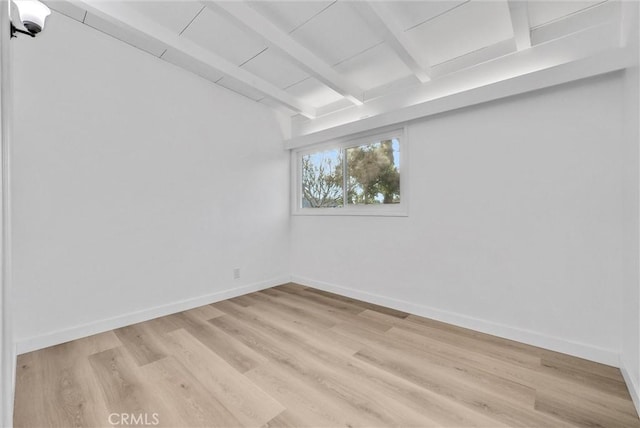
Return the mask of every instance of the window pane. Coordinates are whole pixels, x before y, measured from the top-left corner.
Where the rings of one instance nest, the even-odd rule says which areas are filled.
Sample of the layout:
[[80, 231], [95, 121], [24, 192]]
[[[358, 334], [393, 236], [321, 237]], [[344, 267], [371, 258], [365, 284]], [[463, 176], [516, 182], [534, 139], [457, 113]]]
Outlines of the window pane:
[[339, 207], [343, 205], [343, 193], [342, 152], [338, 149], [309, 154], [302, 157], [302, 208], [316, 208]]
[[346, 149], [347, 167], [347, 203], [352, 205], [365, 204], [396, 204], [400, 202], [400, 144], [397, 138], [372, 143]]

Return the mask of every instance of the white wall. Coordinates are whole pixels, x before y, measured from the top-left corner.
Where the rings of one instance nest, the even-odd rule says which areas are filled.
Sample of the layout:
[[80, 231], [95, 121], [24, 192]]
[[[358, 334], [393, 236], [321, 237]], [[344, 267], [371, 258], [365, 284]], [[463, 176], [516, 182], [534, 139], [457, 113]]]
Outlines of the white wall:
[[621, 140], [623, 73], [614, 73], [452, 112], [414, 122], [407, 128], [410, 147], [410, 213], [408, 218], [303, 216], [292, 218], [292, 265], [294, 280], [480, 330], [617, 365], [620, 346], [620, 312], [621, 284], [636, 274], [628, 262], [629, 231], [637, 229], [637, 219], [626, 211], [637, 198], [637, 185], [624, 181], [635, 168], [638, 159], [628, 156], [631, 142]]
[[[626, 380], [640, 414], [640, 282], [636, 274], [635, 281], [624, 282], [622, 292], [621, 367], [625, 372]], [[625, 72], [624, 90], [626, 95], [624, 123], [624, 136], [628, 143], [634, 150], [630, 155], [639, 160], [638, 148], [640, 141], [640, 136], [638, 120], [640, 116], [639, 103], [639, 96], [640, 92], [638, 66]], [[630, 263], [634, 262], [638, 266], [638, 240], [639, 234], [638, 225], [640, 221], [638, 206], [638, 195], [636, 195], [634, 207], [630, 207], [629, 213], [636, 216], [636, 228], [631, 229], [629, 239], [632, 240], [633, 250], [629, 252]], [[629, 177], [629, 181], [637, 184], [639, 179], [637, 167], [635, 173]]]
[[[622, 300], [621, 359], [620, 357], [621, 368], [639, 413], [640, 413], [640, 280], [637, 275], [634, 279], [623, 284]], [[633, 149], [629, 154], [633, 159], [640, 160], [639, 148], [640, 142], [640, 73], [637, 65], [625, 71], [624, 82], [624, 108], [623, 137], [629, 147]], [[636, 168], [628, 178], [628, 182], [636, 186], [636, 198], [630, 201], [635, 205], [629, 208], [629, 214], [635, 217], [635, 228], [629, 231], [629, 240], [633, 242], [629, 253], [630, 263], [635, 262], [637, 274], [639, 261], [638, 244], [640, 219], [639, 206], [639, 181], [638, 162]], [[637, 55], [640, 49], [638, 21], [640, 17], [638, 2], [626, 2], [625, 7], [629, 24], [627, 35]]]
[[[44, 34], [36, 39], [18, 39], [15, 44], [15, 148], [12, 156], [14, 237], [15, 326], [20, 352], [100, 330], [167, 313], [286, 281], [289, 274], [288, 155], [282, 148], [281, 128], [273, 113], [265, 107], [212, 84], [75, 21], [54, 13]], [[241, 280], [233, 280], [233, 267], [241, 267]]]

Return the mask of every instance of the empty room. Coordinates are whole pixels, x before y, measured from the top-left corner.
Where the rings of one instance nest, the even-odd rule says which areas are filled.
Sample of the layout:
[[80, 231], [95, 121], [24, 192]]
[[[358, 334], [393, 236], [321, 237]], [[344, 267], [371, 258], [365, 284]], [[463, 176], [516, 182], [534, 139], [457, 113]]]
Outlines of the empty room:
[[550, 1], [534, 0], [284, 0], [0, 0], [1, 283], [0, 304], [0, 427], [287, 427], [291, 428], [482, 427], [640, 427], [640, 34], [640, 2], [633, 0]]

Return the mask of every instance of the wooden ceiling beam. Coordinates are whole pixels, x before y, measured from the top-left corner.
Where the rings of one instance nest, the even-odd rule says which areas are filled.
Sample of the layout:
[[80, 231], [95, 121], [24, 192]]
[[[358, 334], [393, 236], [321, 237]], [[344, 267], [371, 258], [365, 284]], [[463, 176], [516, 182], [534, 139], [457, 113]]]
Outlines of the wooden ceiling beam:
[[520, 0], [509, 0], [508, 2], [511, 19], [517, 50], [520, 51], [531, 48], [531, 42], [530, 27], [528, 13], [527, 2]]
[[158, 24], [129, 7], [119, 2], [97, 2], [86, 0], [67, 0], [71, 3], [127, 31], [133, 32], [158, 41], [190, 58], [216, 70], [223, 74], [251, 87], [284, 106], [311, 119], [316, 117], [316, 109], [306, 104], [296, 97], [214, 53]]
[[324, 84], [340, 94], [356, 105], [362, 105], [364, 91], [355, 84], [347, 79], [315, 54], [292, 38], [289, 34], [277, 27], [270, 21], [248, 5], [241, 1], [225, 1], [203, 0], [202, 3], [215, 10], [221, 11], [238, 25], [247, 31], [253, 32], [264, 40], [271, 47], [282, 53], [299, 67]]
[[423, 84], [431, 80], [430, 71], [430, 67], [418, 48], [407, 35], [392, 13], [389, 12], [383, 2], [371, 1], [359, 1], [350, 3], [356, 10], [369, 24], [373, 30], [380, 32], [383, 37], [403, 62]]

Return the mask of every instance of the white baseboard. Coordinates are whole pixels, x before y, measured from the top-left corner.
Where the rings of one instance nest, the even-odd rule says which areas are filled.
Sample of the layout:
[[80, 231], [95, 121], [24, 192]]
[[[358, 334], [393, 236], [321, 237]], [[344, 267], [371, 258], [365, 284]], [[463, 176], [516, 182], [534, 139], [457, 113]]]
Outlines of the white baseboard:
[[[620, 367], [620, 361], [618, 352], [542, 334], [535, 332], [471, 317], [418, 304], [310, 279], [293, 275], [276, 278], [176, 302], [60, 330], [20, 340], [16, 344], [17, 353], [21, 354], [133, 324], [238, 296], [292, 281], [300, 284], [388, 307], [485, 333], [613, 366]], [[635, 400], [637, 400], [638, 385], [631, 383], [630, 387], [635, 389]]]
[[640, 417], [640, 385], [637, 380], [632, 377], [630, 373], [627, 369], [624, 363], [621, 358], [620, 363], [620, 370], [624, 379], [638, 414]]
[[615, 351], [546, 335], [536, 332], [493, 322], [410, 302], [327, 283], [293, 275], [290, 281], [303, 285], [395, 309], [462, 327], [512, 340], [566, 354], [617, 367], [619, 366], [619, 353]]
[[183, 311], [268, 288], [285, 283], [290, 282], [290, 276], [284, 276], [246, 285], [201, 296], [121, 315], [114, 317], [55, 331], [49, 333], [20, 340], [16, 342], [17, 353], [21, 354], [48, 347], [122, 327]]

